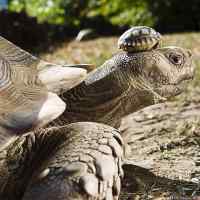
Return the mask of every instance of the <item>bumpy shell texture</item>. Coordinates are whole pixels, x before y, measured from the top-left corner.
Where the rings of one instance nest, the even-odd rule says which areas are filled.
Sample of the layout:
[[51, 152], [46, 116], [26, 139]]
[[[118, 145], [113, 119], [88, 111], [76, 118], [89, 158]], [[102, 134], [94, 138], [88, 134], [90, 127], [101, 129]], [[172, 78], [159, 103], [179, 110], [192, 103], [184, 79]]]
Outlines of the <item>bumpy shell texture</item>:
[[161, 35], [153, 29], [149, 27], [141, 26], [135, 26], [128, 30], [123, 34], [121, 36], [118, 41], [118, 48], [128, 52], [135, 52], [148, 51], [153, 49], [156, 48], [161, 45]]

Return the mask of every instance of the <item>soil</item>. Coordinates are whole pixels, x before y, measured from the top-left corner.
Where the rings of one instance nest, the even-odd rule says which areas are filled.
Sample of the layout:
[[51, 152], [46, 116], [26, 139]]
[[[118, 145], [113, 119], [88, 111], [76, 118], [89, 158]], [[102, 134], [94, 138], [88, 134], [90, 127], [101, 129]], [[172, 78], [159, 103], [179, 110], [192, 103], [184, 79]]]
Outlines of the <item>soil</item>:
[[129, 146], [129, 150], [127, 157], [130, 163], [134, 162], [135, 165], [124, 165], [125, 173], [125, 178], [123, 182], [123, 191], [120, 199], [135, 199], [176, 200], [196, 200], [200, 199], [200, 151], [199, 153], [200, 145], [200, 88], [196, 87], [191, 87], [186, 94], [181, 96], [178, 100], [173, 102], [155, 105], [144, 109], [130, 115], [125, 118], [122, 123], [121, 129], [123, 137]]

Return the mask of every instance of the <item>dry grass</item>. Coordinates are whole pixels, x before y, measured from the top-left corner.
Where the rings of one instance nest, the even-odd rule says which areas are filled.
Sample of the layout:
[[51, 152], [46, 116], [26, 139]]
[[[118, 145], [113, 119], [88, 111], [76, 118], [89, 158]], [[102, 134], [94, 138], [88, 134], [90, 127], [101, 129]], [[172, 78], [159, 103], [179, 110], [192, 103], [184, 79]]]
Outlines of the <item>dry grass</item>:
[[111, 37], [105, 38], [101, 38], [93, 40], [80, 42], [73, 41], [73, 40], [69, 42], [63, 42], [63, 44], [56, 48], [50, 53], [43, 54], [42, 57], [46, 59], [47, 60], [56, 62], [61, 63], [89, 63], [97, 65], [97, 66], [101, 64], [108, 58], [118, 51], [117, 48], [117, 38], [115, 37]]

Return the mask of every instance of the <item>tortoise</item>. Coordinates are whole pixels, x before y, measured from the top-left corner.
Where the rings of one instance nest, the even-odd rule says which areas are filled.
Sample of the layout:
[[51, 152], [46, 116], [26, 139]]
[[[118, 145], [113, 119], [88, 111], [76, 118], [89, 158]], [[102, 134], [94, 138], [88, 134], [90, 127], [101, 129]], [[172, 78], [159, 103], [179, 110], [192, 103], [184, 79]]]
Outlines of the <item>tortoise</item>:
[[[60, 97], [67, 105], [63, 113], [44, 128], [32, 131], [12, 139], [4, 146], [0, 152], [0, 195], [1, 199], [14, 199], [28, 200], [37, 199], [42, 200], [89, 199], [96, 199], [103, 200], [118, 199], [120, 191], [120, 179], [123, 175], [122, 165], [125, 165], [124, 149], [126, 146], [117, 129], [111, 127], [119, 127], [121, 118], [130, 113], [142, 108], [156, 103], [165, 101], [170, 98], [181, 93], [184, 89], [183, 84], [186, 81], [192, 79], [194, 70], [192, 63], [192, 57], [190, 51], [179, 47], [168, 47], [158, 48], [160, 41], [158, 36], [156, 41], [149, 38], [155, 38], [154, 31], [147, 27], [134, 27], [127, 33], [121, 36], [119, 43], [123, 51], [114, 56], [108, 60], [101, 66], [88, 74], [85, 80], [77, 86], [67, 91], [58, 89]], [[139, 46], [129, 42], [122, 45], [123, 41], [135, 41], [135, 35], [142, 45]]]

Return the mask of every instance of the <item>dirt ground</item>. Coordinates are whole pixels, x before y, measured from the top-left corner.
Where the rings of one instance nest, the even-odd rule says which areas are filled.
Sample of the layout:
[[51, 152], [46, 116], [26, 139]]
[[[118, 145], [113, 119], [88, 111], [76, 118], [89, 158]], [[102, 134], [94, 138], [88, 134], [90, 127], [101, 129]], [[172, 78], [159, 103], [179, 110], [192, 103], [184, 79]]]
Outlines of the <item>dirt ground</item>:
[[[123, 199], [157, 199], [162, 200], [167, 199], [189, 200], [191, 199], [195, 200], [200, 199], [200, 151], [199, 153], [200, 145], [200, 90], [198, 87], [189, 92], [181, 100], [170, 103], [155, 105], [130, 115], [124, 119], [121, 128], [123, 135], [123, 137], [130, 147], [130, 152], [128, 152], [128, 157], [130, 161], [134, 161], [138, 167], [126, 166], [127, 173], [125, 175], [124, 188]], [[127, 184], [134, 184], [128, 187]]]

